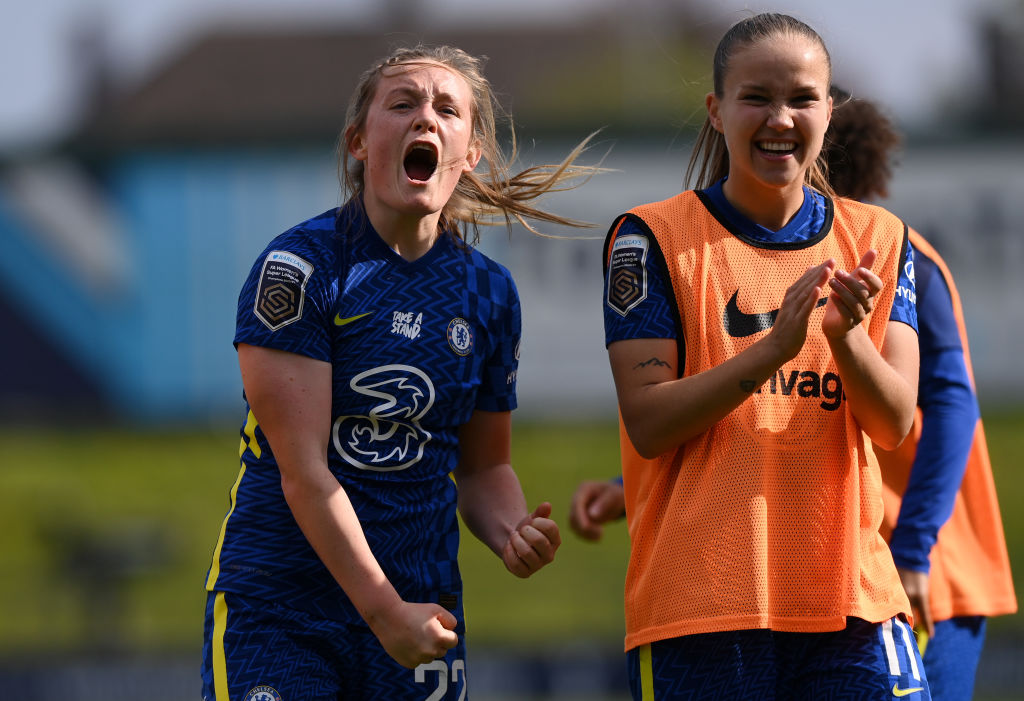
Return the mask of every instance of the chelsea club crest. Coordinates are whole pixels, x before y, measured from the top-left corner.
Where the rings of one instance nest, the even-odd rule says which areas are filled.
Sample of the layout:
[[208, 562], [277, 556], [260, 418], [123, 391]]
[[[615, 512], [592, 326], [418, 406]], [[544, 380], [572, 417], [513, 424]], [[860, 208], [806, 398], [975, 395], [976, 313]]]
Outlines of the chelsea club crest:
[[473, 341], [472, 329], [467, 321], [461, 318], [457, 317], [452, 319], [447, 328], [447, 336], [448, 342], [453, 351], [460, 356], [466, 356], [472, 351]]
[[274, 688], [264, 685], [260, 685], [250, 690], [244, 697], [244, 701], [282, 701], [282, 698]]

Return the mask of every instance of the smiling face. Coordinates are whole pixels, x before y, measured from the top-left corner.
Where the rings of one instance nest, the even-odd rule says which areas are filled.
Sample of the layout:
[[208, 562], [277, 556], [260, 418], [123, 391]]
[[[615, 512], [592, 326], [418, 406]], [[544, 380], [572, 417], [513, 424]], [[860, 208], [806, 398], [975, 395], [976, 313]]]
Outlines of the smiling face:
[[371, 219], [378, 228], [384, 222], [422, 221], [424, 230], [432, 232], [442, 209], [450, 198], [461, 176], [475, 167], [481, 155], [473, 133], [473, 109], [471, 88], [465, 79], [440, 63], [427, 61], [389, 67], [382, 71], [362, 126], [347, 134], [349, 154], [364, 165], [364, 204]]
[[828, 60], [821, 46], [806, 37], [793, 34], [781, 34], [762, 39], [739, 49], [731, 56], [720, 95], [708, 94], [707, 105], [711, 125], [724, 135], [729, 157], [729, 179], [726, 184], [726, 195], [740, 200], [767, 197], [802, 201], [802, 188], [808, 170], [818, 157], [831, 114], [831, 99], [829, 95], [830, 72]]

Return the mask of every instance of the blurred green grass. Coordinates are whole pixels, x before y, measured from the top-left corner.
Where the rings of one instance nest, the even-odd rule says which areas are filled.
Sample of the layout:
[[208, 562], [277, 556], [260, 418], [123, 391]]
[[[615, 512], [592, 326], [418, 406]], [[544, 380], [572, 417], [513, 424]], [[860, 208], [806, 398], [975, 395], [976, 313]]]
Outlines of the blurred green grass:
[[[167, 431], [61, 429], [0, 428], [0, 540], [3, 557], [0, 584], [0, 654], [60, 653], [104, 648], [140, 652], [197, 652], [201, 643], [205, 572], [237, 469], [238, 435], [233, 427]], [[464, 535], [461, 555], [470, 643], [527, 648], [566, 645], [581, 639], [615, 648], [622, 643], [622, 588], [629, 540], [621, 524], [610, 525], [601, 544], [582, 542], [568, 531], [567, 512], [572, 492], [581, 479], [607, 479], [618, 473], [618, 430], [613, 424], [515, 422], [512, 456], [531, 507], [550, 500], [564, 540], [555, 563], [526, 581], [508, 574], [496, 556], [469, 535]], [[1017, 505], [1024, 490], [1024, 472], [1013, 469], [1024, 451], [1024, 409], [984, 413], [1018, 592], [1024, 591], [1024, 512]], [[1024, 635], [1024, 619], [1019, 615], [992, 620], [991, 630]]]

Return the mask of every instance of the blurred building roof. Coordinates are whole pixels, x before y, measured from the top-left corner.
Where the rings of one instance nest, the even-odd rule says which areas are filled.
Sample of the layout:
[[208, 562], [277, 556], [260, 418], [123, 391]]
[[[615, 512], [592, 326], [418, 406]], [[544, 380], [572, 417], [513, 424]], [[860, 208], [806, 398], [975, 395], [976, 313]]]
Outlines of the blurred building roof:
[[701, 98], [707, 86], [694, 84], [708, 65], [706, 43], [686, 28], [696, 26], [715, 33], [706, 23], [688, 22], [678, 9], [657, 38], [630, 32], [620, 19], [599, 16], [570, 25], [389, 33], [340, 28], [310, 29], [220, 29], [205, 35], [164, 64], [139, 86], [119, 94], [104, 90], [81, 129], [70, 139], [75, 146], [92, 150], [191, 144], [219, 145], [334, 140], [340, 130], [349, 97], [362, 70], [397, 46], [424, 43], [448, 43], [488, 59], [485, 70], [504, 107], [514, 114], [517, 126], [527, 124], [533, 129], [569, 129], [678, 127], [687, 105]]

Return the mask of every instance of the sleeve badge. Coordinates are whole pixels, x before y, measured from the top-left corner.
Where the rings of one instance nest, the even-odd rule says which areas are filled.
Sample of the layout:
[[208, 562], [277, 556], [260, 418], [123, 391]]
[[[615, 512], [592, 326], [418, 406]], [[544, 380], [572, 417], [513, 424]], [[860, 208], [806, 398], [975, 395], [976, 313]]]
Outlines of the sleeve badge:
[[647, 277], [646, 260], [649, 248], [648, 238], [643, 235], [626, 235], [618, 237], [614, 242], [609, 263], [607, 298], [607, 305], [623, 317], [647, 297]]
[[267, 254], [261, 272], [255, 300], [254, 313], [269, 330], [275, 331], [302, 318], [306, 285], [313, 271], [313, 266], [302, 258], [284, 251], [272, 251]]

